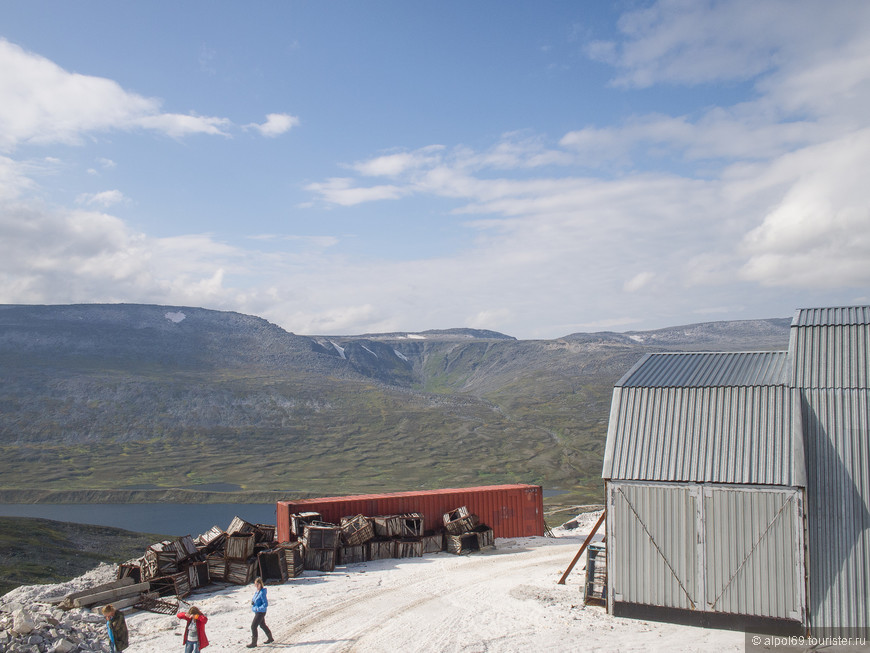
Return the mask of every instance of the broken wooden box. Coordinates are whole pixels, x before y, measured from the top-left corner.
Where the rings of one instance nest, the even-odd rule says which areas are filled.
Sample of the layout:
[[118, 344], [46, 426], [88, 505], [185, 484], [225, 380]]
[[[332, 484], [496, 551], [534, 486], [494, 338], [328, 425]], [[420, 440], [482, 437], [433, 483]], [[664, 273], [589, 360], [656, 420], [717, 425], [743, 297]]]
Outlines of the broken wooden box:
[[375, 534], [373, 525], [371, 520], [360, 514], [352, 517], [343, 517], [340, 522], [341, 538], [343, 543], [347, 546], [355, 546], [360, 545], [374, 538]]

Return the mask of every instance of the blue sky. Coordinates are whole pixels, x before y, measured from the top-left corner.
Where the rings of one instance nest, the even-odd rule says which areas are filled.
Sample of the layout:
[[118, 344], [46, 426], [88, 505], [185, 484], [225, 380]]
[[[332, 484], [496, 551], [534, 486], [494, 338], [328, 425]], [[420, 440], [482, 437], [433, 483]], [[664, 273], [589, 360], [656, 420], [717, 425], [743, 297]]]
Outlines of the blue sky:
[[870, 3], [860, 1], [466, 2], [59, 2], [11, 0], [0, 5], [0, 303], [130, 302], [196, 306], [254, 314], [302, 334], [348, 334], [467, 326], [497, 330], [521, 338], [553, 338], [580, 331], [649, 329], [705, 321], [790, 316], [797, 307], [870, 303]]

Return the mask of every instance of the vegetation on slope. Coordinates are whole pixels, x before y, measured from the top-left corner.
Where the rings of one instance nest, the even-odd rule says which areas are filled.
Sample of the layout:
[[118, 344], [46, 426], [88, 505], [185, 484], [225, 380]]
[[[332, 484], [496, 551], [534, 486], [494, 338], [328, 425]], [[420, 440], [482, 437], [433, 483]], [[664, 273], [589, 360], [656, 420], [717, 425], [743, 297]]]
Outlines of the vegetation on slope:
[[563, 502], [592, 503], [601, 501], [600, 470], [613, 384], [646, 352], [688, 348], [731, 349], [786, 348], [789, 320], [717, 323], [634, 334], [576, 334], [554, 341], [518, 341], [501, 334], [460, 329], [436, 332], [334, 337], [299, 337], [256, 317], [192, 308], [130, 305], [0, 306], [0, 490], [46, 492], [131, 490], [115, 497], [142, 501], [136, 487], [174, 488], [219, 482], [239, 485], [249, 498], [273, 491], [289, 497], [524, 482], [566, 491]]
[[161, 536], [136, 533], [120, 529], [99, 526], [76, 524], [40, 519], [14, 517], [0, 517], [0, 596], [20, 585], [62, 582], [76, 577], [95, 567], [101, 562], [118, 563], [141, 556], [144, 550], [152, 543], [165, 539]]

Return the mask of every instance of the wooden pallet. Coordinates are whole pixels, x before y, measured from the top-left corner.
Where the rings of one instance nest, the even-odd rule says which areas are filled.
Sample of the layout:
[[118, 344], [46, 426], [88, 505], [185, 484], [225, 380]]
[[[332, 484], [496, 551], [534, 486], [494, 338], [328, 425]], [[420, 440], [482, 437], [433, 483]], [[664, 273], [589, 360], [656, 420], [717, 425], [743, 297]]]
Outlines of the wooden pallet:
[[177, 601], [170, 601], [148, 597], [144, 597], [132, 606], [133, 608], [161, 614], [172, 615], [176, 615], [180, 606]]

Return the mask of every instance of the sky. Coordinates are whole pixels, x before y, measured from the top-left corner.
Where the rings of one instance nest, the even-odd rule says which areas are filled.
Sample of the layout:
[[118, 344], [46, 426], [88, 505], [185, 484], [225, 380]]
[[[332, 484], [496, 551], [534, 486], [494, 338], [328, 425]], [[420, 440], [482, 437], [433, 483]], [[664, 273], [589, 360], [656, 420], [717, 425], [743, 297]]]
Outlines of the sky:
[[356, 334], [465, 327], [491, 329], [522, 339], [555, 338], [575, 332], [645, 330], [707, 321], [791, 317], [797, 308], [870, 304], [870, 3], [860, 0], [662, 0], [540, 0], [301, 2], [7, 0], [0, 4], [0, 304], [139, 303], [201, 307], [257, 315], [298, 334]]

